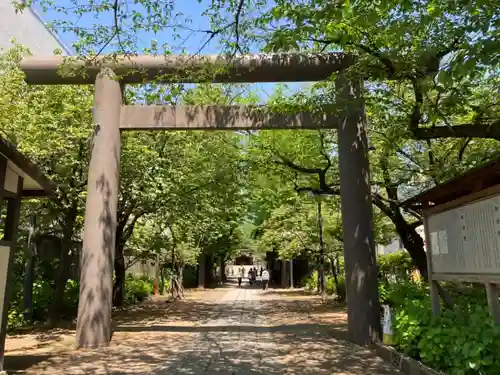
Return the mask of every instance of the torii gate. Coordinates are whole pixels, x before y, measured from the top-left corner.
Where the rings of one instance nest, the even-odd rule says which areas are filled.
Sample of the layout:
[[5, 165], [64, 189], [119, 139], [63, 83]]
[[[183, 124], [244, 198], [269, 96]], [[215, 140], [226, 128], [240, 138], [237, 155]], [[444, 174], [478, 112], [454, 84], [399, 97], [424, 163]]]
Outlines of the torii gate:
[[[82, 348], [98, 347], [108, 344], [111, 339], [112, 285], [120, 159], [120, 130], [206, 130], [328, 128], [338, 130], [338, 144], [348, 311], [349, 339], [363, 346], [378, 338], [380, 324], [378, 306], [371, 306], [370, 298], [377, 296], [376, 265], [372, 228], [372, 207], [370, 193], [368, 150], [365, 128], [364, 104], [361, 97], [362, 79], [353, 80], [342, 74], [337, 75], [336, 86], [339, 100], [344, 102], [337, 116], [326, 114], [301, 113], [290, 115], [275, 114], [262, 108], [236, 106], [122, 106], [123, 84], [158, 80], [164, 82], [199, 82], [204, 81], [234, 83], [275, 82], [309, 82], [327, 79], [334, 73], [341, 72], [351, 66], [354, 57], [341, 53], [307, 54], [245, 55], [230, 60], [222, 56], [132, 56], [113, 58], [96, 58], [91, 63], [71, 62], [85, 70], [86, 74], [69, 76], [59, 75], [59, 68], [65, 61], [65, 57], [29, 57], [20, 62], [28, 84], [95, 84], [94, 120], [95, 126], [88, 176], [88, 186], [85, 215], [77, 328], [77, 345]], [[223, 68], [209, 78], [202, 78], [208, 67]], [[368, 322], [364, 317], [368, 311], [374, 311], [369, 315], [375, 318]], [[361, 289], [365, 294], [360, 293], [360, 285], [369, 283]]]

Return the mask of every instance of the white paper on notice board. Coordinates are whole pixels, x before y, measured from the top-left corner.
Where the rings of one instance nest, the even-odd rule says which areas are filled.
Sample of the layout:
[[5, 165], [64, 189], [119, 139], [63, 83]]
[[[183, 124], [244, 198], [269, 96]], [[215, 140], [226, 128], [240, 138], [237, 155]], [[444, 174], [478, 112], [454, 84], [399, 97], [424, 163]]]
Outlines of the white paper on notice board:
[[431, 246], [431, 250], [433, 255], [436, 255], [440, 253], [439, 245], [439, 241], [438, 232], [434, 232], [430, 233]]
[[441, 254], [448, 254], [448, 241], [446, 229], [438, 232], [438, 240], [439, 246], [438, 246], [440, 255]]

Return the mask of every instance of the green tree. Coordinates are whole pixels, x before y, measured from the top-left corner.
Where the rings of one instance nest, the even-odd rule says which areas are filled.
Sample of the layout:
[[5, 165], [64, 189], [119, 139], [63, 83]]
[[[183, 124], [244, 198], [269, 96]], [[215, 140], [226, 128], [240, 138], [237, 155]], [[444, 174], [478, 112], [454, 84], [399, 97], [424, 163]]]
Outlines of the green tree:
[[0, 112], [2, 116], [0, 127], [2, 134], [37, 163], [47, 175], [60, 186], [55, 198], [50, 200], [34, 201], [29, 211], [42, 213], [39, 227], [40, 231], [53, 236], [60, 240], [59, 260], [53, 286], [54, 292], [49, 312], [50, 320], [55, 324], [63, 297], [66, 283], [70, 276], [71, 261], [75, 262], [74, 254], [78, 251], [78, 243], [83, 221], [82, 217], [86, 188], [88, 151], [88, 144], [92, 128], [92, 93], [90, 88], [74, 86], [29, 86], [24, 83], [22, 74], [16, 66], [20, 57], [27, 52], [20, 47], [16, 47], [1, 58], [0, 69], [3, 73], [0, 83]]

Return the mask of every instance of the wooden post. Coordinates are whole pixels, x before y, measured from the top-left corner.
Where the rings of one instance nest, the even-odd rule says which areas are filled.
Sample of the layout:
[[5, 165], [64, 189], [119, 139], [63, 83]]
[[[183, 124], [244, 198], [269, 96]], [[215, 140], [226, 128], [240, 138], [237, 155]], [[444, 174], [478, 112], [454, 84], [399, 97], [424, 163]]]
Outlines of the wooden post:
[[292, 288], [293, 290], [294, 286], [293, 271], [293, 257], [290, 261], [290, 288]]
[[[3, 291], [3, 305], [0, 323], [0, 375], [4, 370], [4, 364], [5, 342], [8, 319], [8, 314], [9, 298], [12, 285], [12, 267], [14, 263], [14, 256], [15, 246], [19, 223], [21, 202], [22, 198], [23, 183], [23, 178], [18, 175], [17, 192], [15, 198], [8, 199], [7, 206], [7, 211], [5, 223], [3, 242], [8, 244], [9, 252], [7, 259], [7, 271], [5, 276], [5, 287]], [[0, 169], [4, 169], [3, 176], [1, 170], [0, 173], [1, 190], [0, 197], [0, 208], [3, 203], [4, 180], [7, 164], [7, 160], [1, 157], [4, 161], [0, 163]]]
[[486, 288], [487, 296], [489, 308], [490, 313], [494, 320], [495, 324], [500, 324], [500, 306], [498, 298], [499, 298], [499, 294], [498, 289], [496, 284], [491, 283], [487, 283], [485, 284]]
[[428, 217], [424, 214], [424, 219], [423, 219], [426, 248], [427, 267], [428, 279], [432, 304], [432, 312], [434, 316], [438, 316], [441, 310], [439, 293], [438, 292], [438, 288], [437, 281], [433, 280], [432, 252], [432, 247], [430, 235], [428, 225]]
[[95, 124], [89, 169], [81, 264], [80, 291], [76, 335], [78, 348], [97, 348], [108, 344], [112, 335], [111, 325], [113, 272], [116, 228], [117, 202], [119, 186], [120, 140], [119, 124], [120, 120], [120, 110], [122, 102], [120, 84], [110, 69], [103, 69], [98, 75], [95, 85], [94, 120]]
[[[2, 279], [0, 283], [3, 287], [4, 299], [0, 299], [0, 303], [2, 303], [1, 309], [0, 320], [0, 375], [3, 371], [4, 367], [4, 359], [6, 332], [6, 325], [1, 324], [4, 321], [3, 316], [8, 314], [7, 307], [8, 309], [8, 301], [5, 300], [8, 291], [7, 287], [8, 265], [7, 268], [7, 273], [4, 275], [0, 275], [0, 277], [5, 277], [5, 285]], [[3, 206], [4, 190], [6, 173], [7, 165], [7, 160], [4, 156], [0, 154], [0, 211]], [[3, 260], [5, 259], [4, 254], [0, 254]], [[2, 247], [0, 251], [5, 251]], [[10, 257], [10, 253], [8, 256]]]
[[378, 290], [377, 269], [373, 233], [373, 214], [370, 183], [368, 152], [368, 143], [365, 128], [365, 113], [362, 95], [362, 81], [358, 79], [351, 79], [345, 75], [339, 74], [336, 80], [337, 102], [341, 107], [339, 112], [340, 120], [338, 131], [338, 144], [342, 218], [344, 242], [345, 278], [347, 295], [348, 329], [349, 340], [360, 345], [369, 345], [381, 338], [380, 306], [378, 300]]

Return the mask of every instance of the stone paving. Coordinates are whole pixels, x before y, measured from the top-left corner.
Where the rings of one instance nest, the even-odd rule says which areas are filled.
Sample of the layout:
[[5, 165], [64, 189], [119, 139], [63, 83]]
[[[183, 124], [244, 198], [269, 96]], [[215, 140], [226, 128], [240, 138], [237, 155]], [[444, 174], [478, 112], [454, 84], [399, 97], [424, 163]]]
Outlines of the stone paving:
[[14, 340], [7, 344], [6, 366], [10, 374], [103, 374], [202, 375], [293, 374], [394, 375], [400, 373], [368, 350], [360, 348], [341, 339], [345, 334], [345, 315], [331, 307], [332, 313], [326, 308], [319, 312], [311, 297], [289, 298], [284, 292], [266, 291], [244, 287], [218, 289], [214, 291], [199, 292], [191, 299], [168, 305], [164, 301], [144, 307], [137, 316], [119, 318], [111, 346], [98, 350], [77, 351], [68, 344], [68, 340], [74, 340], [73, 332], [59, 333], [51, 345], [30, 350], [14, 348]]

